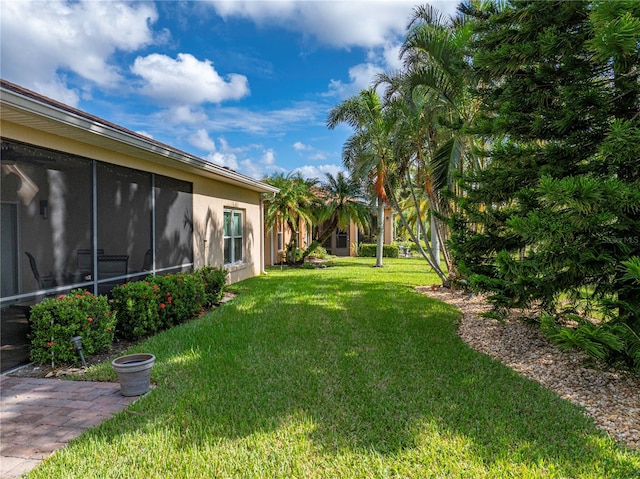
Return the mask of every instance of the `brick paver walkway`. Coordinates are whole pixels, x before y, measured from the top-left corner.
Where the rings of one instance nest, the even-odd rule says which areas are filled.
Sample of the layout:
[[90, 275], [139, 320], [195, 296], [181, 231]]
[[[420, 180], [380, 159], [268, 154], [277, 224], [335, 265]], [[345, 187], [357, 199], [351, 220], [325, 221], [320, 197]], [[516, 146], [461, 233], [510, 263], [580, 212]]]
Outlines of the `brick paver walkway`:
[[24, 378], [0, 376], [0, 477], [4, 479], [17, 478], [34, 468], [42, 460], [71, 440], [79, 436], [86, 430], [104, 421], [123, 409], [138, 397], [125, 397], [120, 394], [120, 386], [116, 383], [73, 381], [54, 379]]

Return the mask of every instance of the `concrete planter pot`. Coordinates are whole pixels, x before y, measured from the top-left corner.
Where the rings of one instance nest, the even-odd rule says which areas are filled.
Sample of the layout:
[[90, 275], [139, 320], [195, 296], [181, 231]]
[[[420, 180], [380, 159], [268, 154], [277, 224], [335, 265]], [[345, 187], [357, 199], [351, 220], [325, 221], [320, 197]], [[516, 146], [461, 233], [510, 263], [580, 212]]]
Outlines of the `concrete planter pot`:
[[151, 369], [155, 361], [155, 355], [147, 353], [139, 353], [118, 357], [112, 361], [112, 365], [118, 376], [118, 380], [120, 384], [121, 392], [122, 396], [138, 396], [146, 393], [150, 388], [150, 379]]

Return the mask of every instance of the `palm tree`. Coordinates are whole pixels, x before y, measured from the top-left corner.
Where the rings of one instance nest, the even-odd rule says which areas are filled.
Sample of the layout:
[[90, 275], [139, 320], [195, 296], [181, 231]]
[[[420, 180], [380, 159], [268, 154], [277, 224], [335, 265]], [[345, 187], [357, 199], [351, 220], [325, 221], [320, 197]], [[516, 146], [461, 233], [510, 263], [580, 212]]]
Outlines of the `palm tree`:
[[355, 130], [354, 134], [347, 140], [343, 148], [343, 162], [354, 178], [368, 179], [373, 183], [377, 198], [378, 230], [376, 267], [382, 267], [383, 246], [384, 238], [384, 204], [388, 201], [386, 189], [388, 165], [391, 160], [391, 150], [390, 137], [393, 126], [393, 120], [385, 111], [378, 95], [374, 89], [368, 89], [362, 91], [357, 95], [346, 100], [332, 109], [328, 114], [327, 125], [331, 130], [341, 123], [347, 123]]
[[408, 195], [413, 198], [417, 213], [421, 211], [418, 206], [426, 194], [430, 209], [432, 247], [425, 256], [444, 283], [448, 283], [439, 267], [439, 251], [442, 250], [449, 273], [455, 275], [453, 261], [447, 247], [449, 232], [447, 221], [451, 213], [451, 203], [443, 194], [446, 190], [456, 193], [457, 188], [454, 179], [454, 172], [462, 172], [464, 167], [478, 168], [477, 160], [471, 153], [473, 145], [471, 136], [463, 133], [463, 126], [470, 123], [478, 108], [469, 92], [475, 80], [467, 57], [472, 31], [464, 16], [448, 20], [430, 6], [415, 7], [400, 54], [404, 64], [404, 70], [398, 74], [378, 76], [377, 84], [387, 84], [386, 101], [397, 103], [402, 111], [393, 142], [395, 147], [394, 154], [402, 171], [402, 183]]
[[298, 249], [298, 240], [301, 222], [309, 227], [316, 221], [313, 212], [320, 207], [319, 199], [313, 193], [311, 187], [317, 183], [317, 179], [305, 179], [298, 173], [289, 173], [288, 175], [278, 174], [265, 177], [263, 181], [281, 190], [275, 196], [266, 201], [265, 223], [268, 229], [272, 229], [283, 223], [287, 225], [291, 233], [291, 237], [287, 247], [287, 262], [295, 263]]
[[327, 223], [318, 239], [313, 241], [309, 248], [303, 254], [303, 260], [328, 239], [338, 228], [346, 230], [352, 222], [361, 227], [368, 227], [370, 222], [370, 212], [368, 207], [363, 201], [363, 194], [360, 181], [347, 176], [342, 172], [338, 172], [335, 177], [328, 173], [326, 175], [326, 181], [321, 184], [321, 189], [318, 195], [324, 202], [324, 206], [317, 216], [318, 221]]

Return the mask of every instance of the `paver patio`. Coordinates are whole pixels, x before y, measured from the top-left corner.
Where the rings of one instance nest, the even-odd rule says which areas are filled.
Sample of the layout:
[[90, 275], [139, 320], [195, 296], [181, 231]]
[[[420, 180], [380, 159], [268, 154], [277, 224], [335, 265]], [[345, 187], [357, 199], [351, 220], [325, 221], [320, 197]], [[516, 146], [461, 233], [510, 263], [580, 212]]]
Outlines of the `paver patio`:
[[138, 397], [125, 397], [120, 394], [120, 386], [116, 383], [76, 381], [68, 381], [56, 379], [24, 378], [5, 376], [0, 376], [0, 475], [3, 479], [18, 478], [32, 469], [42, 460], [57, 450], [65, 446], [67, 442], [79, 436], [86, 430], [108, 419], [134, 401]]

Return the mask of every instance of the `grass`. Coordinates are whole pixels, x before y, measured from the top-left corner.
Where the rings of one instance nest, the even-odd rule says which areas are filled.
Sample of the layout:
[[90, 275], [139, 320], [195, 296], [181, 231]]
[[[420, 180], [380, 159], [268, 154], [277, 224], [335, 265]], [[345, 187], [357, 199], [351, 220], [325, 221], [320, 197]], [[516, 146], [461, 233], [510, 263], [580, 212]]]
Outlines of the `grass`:
[[[637, 478], [640, 473], [640, 455], [618, 446], [594, 426], [580, 409], [491, 359], [468, 348], [456, 335], [457, 310], [413, 291], [414, 286], [437, 282], [419, 259], [385, 260], [385, 269], [372, 268], [375, 259], [340, 259], [332, 269], [269, 270], [269, 274], [234, 285], [239, 297], [199, 319], [148, 339], [134, 350], [154, 353], [157, 358], [151, 378], [158, 386], [114, 418], [89, 431], [52, 456], [31, 473], [28, 478], [184, 478], [217, 477], [257, 478], [270, 477], [303, 478], [514, 478]], [[94, 368], [93, 377], [114, 378], [107, 363]]]

